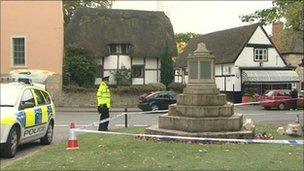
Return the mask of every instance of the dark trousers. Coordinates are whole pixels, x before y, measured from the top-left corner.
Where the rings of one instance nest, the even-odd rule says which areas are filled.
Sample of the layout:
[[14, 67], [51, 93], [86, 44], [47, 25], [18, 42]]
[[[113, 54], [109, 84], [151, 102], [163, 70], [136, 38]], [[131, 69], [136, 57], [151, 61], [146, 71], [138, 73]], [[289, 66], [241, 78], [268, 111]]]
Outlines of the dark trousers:
[[297, 100], [293, 99], [292, 102], [292, 108], [293, 110], [297, 109]]
[[[100, 107], [99, 105], [98, 110], [100, 114], [100, 121], [104, 119], [110, 118], [109, 117], [109, 108], [105, 105], [101, 106]], [[108, 127], [109, 121], [105, 121], [107, 122], [100, 123], [99, 126], [98, 131], [108, 131]]]

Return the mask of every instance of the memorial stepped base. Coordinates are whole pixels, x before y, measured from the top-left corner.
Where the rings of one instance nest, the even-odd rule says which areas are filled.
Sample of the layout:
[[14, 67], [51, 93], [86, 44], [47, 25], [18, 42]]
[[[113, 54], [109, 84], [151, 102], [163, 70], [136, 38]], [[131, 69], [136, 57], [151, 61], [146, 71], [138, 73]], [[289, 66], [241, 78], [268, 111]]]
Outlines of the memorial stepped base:
[[165, 129], [178, 130], [190, 132], [205, 132], [203, 131], [209, 132], [230, 131], [238, 131], [242, 128], [243, 122], [243, 115], [241, 114], [235, 114], [229, 117], [204, 117], [196, 118], [192, 117], [174, 116], [170, 116], [166, 114], [164, 115], [159, 116], [158, 124], [160, 129]]
[[189, 132], [177, 130], [173, 130], [158, 128], [158, 125], [154, 125], [146, 129], [146, 132], [150, 134], [165, 135], [177, 136], [196, 137], [216, 138], [220, 138], [239, 139], [250, 139], [254, 138], [254, 129], [253, 131], [241, 130], [237, 131], [233, 131], [207, 132]]
[[177, 96], [177, 105], [197, 106], [221, 106], [226, 104], [226, 96], [225, 94], [209, 95], [205, 95], [197, 94], [199, 95], [191, 94], [180, 94], [178, 95]]
[[171, 116], [178, 116], [193, 117], [197, 118], [198, 117], [227, 117], [232, 116], [234, 112], [234, 108], [233, 104], [228, 103], [222, 106], [192, 106], [178, 105], [174, 104], [169, 106], [169, 111], [168, 115]]

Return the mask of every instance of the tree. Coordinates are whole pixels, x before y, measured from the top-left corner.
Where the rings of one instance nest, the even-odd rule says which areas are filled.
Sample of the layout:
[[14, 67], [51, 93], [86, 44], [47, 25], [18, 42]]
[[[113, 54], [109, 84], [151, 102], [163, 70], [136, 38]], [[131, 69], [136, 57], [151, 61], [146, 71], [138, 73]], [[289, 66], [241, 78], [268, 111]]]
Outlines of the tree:
[[72, 47], [67, 47], [66, 49], [65, 56], [64, 73], [64, 77], [63, 81], [64, 85], [76, 84], [79, 86], [85, 87], [89, 87], [94, 85], [95, 77], [96, 77], [97, 65], [96, 61], [91, 59], [94, 59], [93, 55], [87, 51], [86, 50]]
[[174, 74], [173, 61], [169, 53], [169, 50], [167, 45], [165, 51], [165, 52], [161, 59], [161, 72], [160, 70], [161, 78], [161, 83], [163, 83], [166, 87], [171, 83], [174, 81]]
[[285, 20], [284, 24], [286, 28], [290, 29], [296, 32], [303, 32], [304, 30], [304, 11], [303, 13], [304, 0], [274, 0], [273, 3], [273, 7], [266, 9], [258, 10], [251, 14], [239, 16], [243, 22], [253, 22], [257, 21], [263, 23], [261, 24], [267, 25], [275, 22], [279, 20]]
[[178, 42], [183, 42], [188, 43], [189, 40], [196, 37], [200, 36], [200, 34], [192, 33], [193, 32], [188, 32], [186, 33], [181, 33], [175, 34], [176, 40]]
[[184, 50], [187, 45], [187, 44], [189, 41], [190, 40], [193, 38], [200, 36], [200, 34], [192, 33], [193, 32], [188, 32], [186, 33], [181, 33], [175, 34], [176, 42], [176, 43], [178, 54], [181, 54]]
[[74, 15], [76, 10], [77, 10], [83, 7], [96, 8], [108, 8], [112, 7], [113, 0], [63, 0], [63, 6], [64, 20], [64, 24], [65, 26], [69, 23], [71, 19]]

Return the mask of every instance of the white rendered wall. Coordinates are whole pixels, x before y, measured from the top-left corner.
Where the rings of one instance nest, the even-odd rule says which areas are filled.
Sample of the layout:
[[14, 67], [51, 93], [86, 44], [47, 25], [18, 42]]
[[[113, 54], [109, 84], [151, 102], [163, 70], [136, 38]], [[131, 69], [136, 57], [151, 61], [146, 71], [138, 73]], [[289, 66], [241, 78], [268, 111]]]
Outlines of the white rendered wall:
[[[117, 69], [118, 66], [120, 70], [122, 67], [123, 66], [129, 69], [130, 69], [131, 65], [131, 60], [129, 56], [125, 55], [111, 55], [109, 56], [104, 58], [104, 76], [110, 76], [109, 80], [109, 84], [114, 85], [112, 84], [116, 84], [116, 81], [114, 79], [114, 75], [110, 72], [112, 72]], [[119, 66], [118, 64], [117, 62], [119, 62]], [[112, 71], [108, 71], [111, 70], [113, 70]]]
[[[235, 63], [236, 66], [241, 67], [258, 67], [260, 66], [260, 62], [255, 62], [254, 59], [254, 48], [252, 47], [245, 47], [239, 56]], [[267, 48], [268, 50], [268, 61], [263, 62], [262, 67], [285, 67], [285, 65], [279, 54], [274, 47], [270, 47], [272, 48]], [[250, 39], [248, 43], [251, 44], [261, 44], [272, 45], [267, 36], [259, 26]]]
[[[241, 91], [241, 84], [240, 79], [239, 68], [234, 66], [233, 62], [228, 64], [217, 64], [215, 67], [216, 76], [222, 76], [220, 77], [216, 77], [215, 80], [217, 88], [219, 88], [221, 92], [222, 91]], [[225, 83], [226, 81], [226, 85], [225, 87]], [[226, 77], [223, 77], [224, 76]]]
[[149, 70], [151, 71], [147, 70], [145, 72], [145, 84], [153, 83], [157, 83], [157, 71], [155, 71]]
[[223, 68], [223, 75], [228, 75], [235, 74], [233, 72], [234, 64], [232, 63], [230, 64], [222, 64]]
[[236, 68], [235, 68], [233, 63], [229, 63], [231, 64], [223, 64], [223, 75], [227, 75], [229, 76], [225, 77], [225, 80], [223, 81], [226, 81], [226, 90], [224, 91], [239, 91], [241, 90], [236, 90], [235, 88], [235, 84], [241, 84], [235, 81], [236, 77], [235, 75], [236, 73]]
[[216, 65], [215, 66], [215, 76], [220, 75], [222, 74], [221, 69], [222, 69], [220, 64]]
[[224, 79], [220, 77], [216, 77], [215, 80], [216, 85], [219, 90], [220, 88], [220, 91], [223, 91], [224, 89]]
[[267, 37], [264, 33], [260, 26], [259, 26], [254, 33], [250, 39], [248, 43], [257, 44], [267, 44], [271, 45], [271, 43]]
[[238, 68], [235, 69], [239, 71], [236, 71], [236, 74], [235, 75], [237, 76], [233, 77], [234, 81], [234, 91], [241, 91], [241, 76], [240, 72]]
[[144, 68], [149, 69], [157, 69], [157, 58], [146, 58], [146, 67]]
[[[235, 66], [242, 67], [258, 67], [260, 66], [260, 62], [255, 62], [254, 59], [254, 51], [253, 53], [254, 48], [252, 47], [245, 47], [239, 56], [235, 63]], [[285, 65], [282, 59], [279, 55], [275, 48], [268, 48], [268, 61], [263, 62], [262, 67], [285, 67]]]
[[[156, 83], [160, 81], [157, 78], [157, 71], [155, 70], [148, 70], [151, 69], [157, 69], [157, 58], [146, 58], [145, 61], [146, 64], [145, 67], [144, 75], [145, 79], [142, 78], [133, 78], [132, 81], [133, 85], [138, 85], [152, 83]], [[132, 65], [144, 65], [144, 58], [133, 58], [132, 61]], [[160, 75], [160, 71], [158, 71], [159, 77]], [[145, 83], [144, 81], [145, 80]]]
[[131, 67], [131, 58], [129, 56], [125, 55], [119, 55], [119, 68], [122, 69], [124, 67], [128, 69], [132, 68]]
[[135, 85], [143, 85], [144, 83], [143, 78], [132, 78], [132, 84]]
[[[157, 83], [158, 82], [157, 75], [157, 70], [148, 70], [151, 69], [158, 69], [157, 64], [157, 58], [146, 58], [145, 63], [146, 61], [145, 70], [146, 68], [145, 73], [145, 84], [153, 83]], [[160, 74], [160, 71], [159, 72]]]
[[104, 69], [117, 69], [117, 56], [115, 55], [111, 55], [109, 56], [104, 58]]
[[[111, 55], [109, 56], [104, 58], [104, 69], [117, 69], [117, 66], [118, 66], [120, 70], [123, 66], [129, 69], [131, 68], [131, 60], [129, 56], [125, 55], [118, 55], [120, 56], [115, 55]], [[119, 65], [117, 65], [117, 61], [118, 63], [119, 61]]]

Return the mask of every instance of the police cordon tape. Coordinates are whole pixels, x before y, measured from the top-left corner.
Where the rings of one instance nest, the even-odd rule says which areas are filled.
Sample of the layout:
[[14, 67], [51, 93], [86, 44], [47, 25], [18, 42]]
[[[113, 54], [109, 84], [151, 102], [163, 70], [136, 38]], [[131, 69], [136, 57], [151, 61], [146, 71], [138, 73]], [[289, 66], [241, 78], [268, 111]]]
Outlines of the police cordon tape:
[[[101, 123], [103, 123], [112, 120], [116, 119], [127, 114], [127, 115], [131, 115], [146, 114], [161, 113], [165, 113], [169, 111], [167, 110], [157, 110], [155, 111], [139, 112], [125, 112], [115, 116], [114, 117], [105, 119], [98, 122], [95, 122], [91, 124], [85, 125], [82, 127], [80, 128], [85, 128], [89, 126], [95, 126]], [[267, 103], [279, 101], [280, 102], [295, 100], [299, 99], [301, 98], [294, 98], [290, 99], [274, 100], [265, 100], [257, 102], [240, 103], [235, 103], [237, 104], [229, 103], [235, 106], [250, 105], [254, 104]]]
[[257, 102], [252, 102], [242, 103], [238, 103], [232, 105], [236, 106], [247, 105], [255, 104], [259, 104], [277, 102], [292, 102], [294, 100], [303, 99], [304, 102], [304, 97], [302, 98], [291, 98], [285, 99], [269, 100], [265, 100], [263, 99]]
[[126, 115], [131, 115], [146, 114], [161, 113], [165, 113], [169, 111], [167, 110], [157, 110], [157, 111], [141, 112], [125, 112], [110, 118], [104, 119], [98, 122], [94, 122], [93, 124], [95, 125], [106, 122], [112, 120], [116, 119], [122, 116], [128, 114]]
[[159, 110], [155, 111], [141, 112], [124, 112], [113, 117], [101, 120], [97, 122], [93, 122], [92, 124], [84, 125], [80, 128], [85, 128], [91, 126], [96, 126], [100, 124], [101, 123], [102, 123], [112, 120], [116, 119], [127, 114], [127, 115], [131, 115], [146, 114], [161, 113], [165, 113], [169, 111], [167, 110]]
[[294, 145], [302, 145], [304, 144], [303, 140], [272, 140], [252, 139], [235, 139], [215, 138], [211, 138], [195, 137], [175, 136], [162, 135], [142, 134], [138, 134], [124, 133], [118, 132], [102, 131], [88, 130], [76, 128], [70, 130], [77, 132], [92, 133], [103, 134], [118, 135], [122, 135], [138, 137], [142, 137], [157, 138], [167, 140], [183, 140], [202, 141], [207, 141], [220, 142], [235, 143], [254, 144], [252, 143], [259, 144], [275, 144]]
[[[173, 136], [161, 135], [139, 134], [124, 133], [116, 132], [102, 131], [98, 131], [83, 129], [89, 126], [97, 125], [108, 121], [113, 120], [125, 115], [131, 115], [146, 114], [161, 113], [165, 113], [169, 111], [167, 110], [156, 110], [158, 111], [137, 112], [125, 112], [110, 118], [104, 119], [98, 122], [95, 122], [91, 124], [85, 125], [79, 128], [72, 128], [71, 131], [80, 132], [90, 133], [107, 134], [120, 135], [124, 135], [142, 137], [146, 137], [163, 139], [172, 140], [183, 140], [204, 141], [208, 141], [223, 142], [238, 143], [253, 144], [251, 143], [266, 144], [273, 144], [302, 145], [304, 144], [303, 140], [272, 140], [250, 139], [235, 139], [213, 138], [193, 137]], [[287, 101], [299, 99], [300, 98], [292, 98], [294, 99], [273, 100], [265, 100], [257, 102], [242, 103], [232, 104], [235, 106], [247, 105], [265, 103], [278, 101], [282, 102], [283, 101]]]

